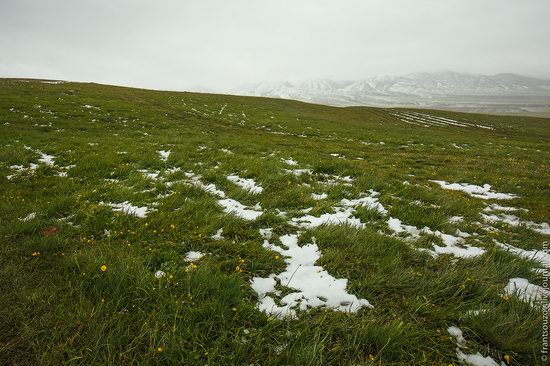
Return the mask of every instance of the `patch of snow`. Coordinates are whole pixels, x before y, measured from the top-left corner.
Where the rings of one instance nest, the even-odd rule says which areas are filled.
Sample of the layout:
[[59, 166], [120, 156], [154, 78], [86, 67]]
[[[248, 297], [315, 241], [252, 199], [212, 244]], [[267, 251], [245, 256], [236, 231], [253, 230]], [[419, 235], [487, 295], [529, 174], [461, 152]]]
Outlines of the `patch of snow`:
[[215, 195], [221, 198], [225, 198], [225, 192], [222, 191], [217, 189], [216, 185], [212, 183], [210, 184], [206, 184], [202, 183], [200, 179], [201, 177], [200, 175], [196, 175], [192, 172], [186, 172], [183, 174], [191, 180], [187, 183], [189, 183], [203, 190], [208, 193]]
[[153, 180], [157, 180], [159, 179], [160, 171], [150, 172], [144, 169], [141, 169], [137, 171], [141, 173], [147, 178]]
[[481, 215], [484, 220], [489, 223], [494, 223], [501, 222], [513, 227], [517, 227], [523, 225], [532, 230], [541, 234], [546, 235], [550, 235], [550, 225], [547, 223], [537, 223], [530, 221], [521, 221], [517, 216], [513, 215], [504, 214], [498, 215], [487, 215], [482, 213]]
[[290, 166], [295, 166], [299, 163], [291, 158], [287, 159], [282, 158], [284, 159], [281, 159], [284, 163]]
[[521, 211], [528, 212], [528, 210], [523, 208], [510, 207], [506, 206], [502, 206], [496, 203], [494, 203], [486, 206], [483, 210], [484, 212], [499, 211], [509, 212], [516, 211]]
[[214, 240], [222, 240], [225, 238], [222, 236], [223, 232], [223, 228], [221, 228], [217, 230], [215, 234], [210, 237]]
[[202, 258], [204, 255], [204, 254], [198, 251], [189, 251], [187, 254], [186, 252], [185, 261], [189, 262], [193, 262], [198, 260]]
[[263, 214], [262, 210], [257, 208], [258, 205], [252, 209], [247, 207], [243, 205], [237, 201], [229, 198], [218, 200], [218, 204], [223, 207], [224, 211], [229, 214], [232, 214], [240, 218], [250, 221], [254, 220]]
[[448, 221], [450, 223], [456, 224], [457, 223], [463, 222], [464, 219], [463, 216], [453, 216], [449, 218]]
[[312, 199], [317, 200], [322, 200], [327, 198], [328, 196], [328, 194], [324, 193], [318, 194], [312, 193], [311, 195]]
[[549, 291], [540, 286], [532, 284], [526, 279], [522, 278], [511, 278], [508, 283], [504, 290], [507, 295], [512, 295], [517, 296], [521, 300], [533, 304], [540, 302], [541, 300], [549, 295]]
[[166, 162], [168, 159], [171, 152], [172, 151], [168, 151], [162, 150], [158, 152], [162, 161]]
[[440, 246], [434, 243], [433, 246], [434, 250], [422, 250], [435, 257], [441, 254], [451, 254], [457, 257], [468, 258], [479, 256], [485, 253], [485, 249], [466, 244], [464, 239], [472, 235], [457, 230], [458, 236], [443, 233], [438, 230], [434, 231], [427, 227], [420, 229], [414, 226], [402, 224], [401, 220], [389, 217], [388, 222], [388, 227], [397, 235], [405, 235], [405, 240], [414, 241], [419, 239], [421, 234], [433, 235], [441, 239], [444, 245], [445, 246]]
[[38, 160], [43, 163], [47, 165], [52, 166], [54, 165], [54, 161], [55, 157], [54, 156], [39, 152], [41, 156], [40, 157]]
[[468, 354], [464, 353], [461, 349], [465, 346], [465, 340], [462, 333], [461, 329], [455, 326], [452, 326], [447, 329], [450, 335], [454, 337], [457, 341], [457, 345], [456, 352], [458, 360], [472, 366], [500, 366], [494, 359], [489, 356], [483, 357], [479, 352], [475, 354]]
[[499, 193], [491, 190], [491, 185], [487, 184], [484, 184], [483, 187], [466, 183], [449, 183], [445, 181], [437, 180], [432, 180], [430, 181], [439, 184], [443, 189], [461, 191], [466, 193], [473, 197], [484, 199], [492, 199], [507, 200], [512, 199], [517, 197], [517, 195], [510, 193]]
[[23, 222], [25, 222], [35, 219], [37, 214], [35, 213], [37, 212], [34, 212], [30, 213], [26, 216], [23, 218], [18, 219]]
[[300, 176], [304, 174], [311, 174], [313, 170], [309, 169], [294, 169], [288, 170], [290, 169], [284, 169], [284, 171], [285, 173], [294, 175], [299, 177]]
[[513, 246], [508, 244], [502, 243], [496, 240], [493, 240], [496, 245], [501, 248], [509, 251], [516, 255], [530, 260], [534, 260], [539, 262], [543, 264], [546, 268], [550, 268], [550, 254], [545, 252], [544, 250], [526, 250], [519, 248]]
[[[288, 250], [270, 243], [269, 248], [285, 257], [286, 270], [278, 274], [272, 274], [266, 278], [254, 277], [251, 281], [251, 286], [259, 297], [258, 309], [269, 315], [277, 317], [281, 319], [287, 317], [296, 318], [296, 309], [305, 310], [316, 307], [326, 307], [337, 311], [348, 312], [355, 312], [363, 307], [372, 308], [371, 304], [366, 299], [360, 299], [346, 291], [347, 279], [338, 279], [330, 275], [323, 267], [315, 265], [321, 255], [313, 237], [312, 242], [302, 246], [298, 246], [298, 234], [282, 235], [279, 240]], [[277, 283], [294, 291], [281, 298], [281, 292], [276, 289]], [[274, 296], [278, 298], [281, 305], [277, 305]]]
[[110, 203], [106, 204], [111, 207], [112, 207], [113, 211], [117, 212], [121, 212], [128, 215], [135, 216], [141, 218], [145, 218], [149, 212], [150, 210], [145, 206], [141, 207], [135, 206], [130, 203], [127, 201], [124, 202], [116, 204]]
[[249, 179], [241, 178], [235, 175], [231, 175], [227, 177], [228, 180], [234, 183], [240, 187], [248, 191], [252, 194], [257, 194], [261, 193], [263, 190], [262, 186], [257, 185], [253, 179]]
[[347, 199], [342, 199], [339, 206], [333, 207], [334, 213], [327, 213], [323, 214], [318, 217], [311, 215], [307, 215], [297, 218], [292, 218], [289, 223], [301, 228], [312, 229], [324, 225], [347, 225], [358, 228], [363, 228], [366, 226], [359, 219], [353, 216], [356, 207], [366, 207], [375, 210], [384, 216], [387, 212], [385, 209], [378, 201], [376, 197], [379, 193], [372, 191], [370, 196], [351, 200]]

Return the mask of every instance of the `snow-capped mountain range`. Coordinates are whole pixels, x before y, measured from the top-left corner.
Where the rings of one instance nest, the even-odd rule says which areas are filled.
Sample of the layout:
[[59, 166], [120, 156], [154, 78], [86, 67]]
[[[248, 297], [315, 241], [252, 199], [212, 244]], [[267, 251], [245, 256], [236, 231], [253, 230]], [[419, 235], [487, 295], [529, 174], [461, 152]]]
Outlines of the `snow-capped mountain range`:
[[292, 83], [287, 81], [250, 84], [239, 87], [230, 91], [231, 94], [291, 99], [315, 103], [342, 106], [409, 106], [489, 112], [528, 112], [550, 110], [550, 80], [537, 79], [515, 74], [480, 75], [444, 71], [432, 73], [415, 73], [402, 76], [381, 76], [362, 80], [341, 82], [324, 79], [303, 81], [298, 83]]

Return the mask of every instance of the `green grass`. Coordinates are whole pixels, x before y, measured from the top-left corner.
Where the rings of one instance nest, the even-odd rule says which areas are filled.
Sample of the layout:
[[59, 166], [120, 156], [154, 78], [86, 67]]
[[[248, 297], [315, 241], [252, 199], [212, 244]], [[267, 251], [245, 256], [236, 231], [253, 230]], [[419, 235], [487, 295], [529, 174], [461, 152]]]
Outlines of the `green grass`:
[[[461, 328], [467, 341], [466, 354], [479, 352], [500, 362], [508, 354], [512, 365], [541, 364], [542, 311], [514, 297], [507, 299], [501, 296], [509, 278], [522, 277], [542, 286], [543, 276], [531, 270], [541, 266], [495, 247], [493, 238], [523, 249], [540, 249], [548, 237], [527, 228], [495, 224], [496, 231], [485, 231], [479, 224], [486, 201], [436, 186], [430, 179], [493, 185], [493, 190], [518, 194], [518, 199], [498, 203], [530, 210], [514, 213], [525, 221], [548, 222], [550, 197], [550, 119], [481, 115], [434, 111], [424, 113], [493, 126], [495, 130], [453, 127], [421, 127], [404, 123], [392, 114], [398, 110], [371, 108], [337, 108], [276, 99], [153, 91], [81, 83], [49, 84], [0, 78], [0, 358], [5, 365], [207, 364], [212, 365], [458, 365], [455, 340], [446, 331], [452, 324]], [[312, 216], [329, 212], [343, 198], [355, 198], [372, 188], [380, 193], [379, 200], [389, 212], [387, 217], [361, 207], [354, 214], [368, 225], [363, 229], [339, 225], [303, 230], [301, 244], [315, 237], [322, 255], [318, 262], [334, 277], [348, 279], [347, 291], [375, 306], [346, 314], [319, 307], [299, 314], [296, 319], [275, 319], [257, 310], [257, 296], [250, 286], [250, 279], [284, 271], [284, 259], [262, 247], [261, 228], [273, 227], [275, 236], [298, 231], [277, 210], [286, 211], [288, 217], [301, 216], [300, 210], [312, 206]], [[417, 248], [430, 248], [439, 239], [425, 236], [413, 243], [392, 236], [385, 221], [393, 216], [408, 224], [452, 234], [458, 229], [479, 235], [467, 243], [486, 249], [484, 255], [466, 260], [443, 254], [435, 258]], [[183, 181], [188, 170], [201, 175], [203, 183], [214, 183], [230, 197], [250, 207], [259, 202], [265, 214], [254, 221], [245, 221], [223, 212], [215, 196]], [[156, 209], [144, 219], [117, 213], [103, 203], [127, 202]], [[265, 190], [255, 197], [225, 179], [230, 173], [253, 179]], [[352, 185], [327, 185], [322, 174], [352, 177]], [[183, 258], [192, 249], [207, 253], [191, 270]], [[39, 163], [36, 149], [56, 157], [54, 167]], [[145, 179], [138, 169], [161, 172], [166, 182]], [[11, 166], [38, 163], [34, 172], [15, 173]], [[283, 169], [309, 168], [314, 174], [298, 176], [285, 174]], [[327, 200], [314, 201], [310, 193], [328, 193]], [[210, 237], [222, 226], [224, 239], [218, 242]], [[159, 158], [158, 150], [171, 150], [167, 163]], [[42, 235], [44, 227], [60, 228], [53, 236]], [[289, 167], [280, 160], [293, 157], [299, 166]], [[449, 216], [464, 216], [462, 223], [450, 224]], [[65, 177], [56, 175], [62, 168], [72, 165]], [[20, 221], [31, 212], [37, 212], [34, 220]], [[155, 279], [156, 270], [166, 271], [166, 277]], [[468, 315], [468, 311], [486, 309], [477, 315]], [[167, 169], [176, 167], [182, 171], [166, 174]]]

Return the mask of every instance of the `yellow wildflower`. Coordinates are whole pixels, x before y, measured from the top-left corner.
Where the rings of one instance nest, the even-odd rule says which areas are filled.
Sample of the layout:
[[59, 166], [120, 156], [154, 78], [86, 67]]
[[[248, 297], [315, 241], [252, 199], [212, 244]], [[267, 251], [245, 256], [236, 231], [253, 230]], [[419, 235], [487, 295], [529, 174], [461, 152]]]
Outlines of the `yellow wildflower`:
[[32, 255], [33, 257], [40, 256], [40, 252], [38, 251], [36, 251], [32, 253]]
[[104, 265], [101, 265], [100, 269], [102, 272], [106, 272], [108, 268], [107, 265], [103, 264]]
[[171, 224], [170, 227], [173, 231], [176, 227], [176, 225], [175, 224]]
[[160, 352], [158, 353], [163, 352], [164, 349], [162, 347], [158, 347], [157, 350], [157, 352]]

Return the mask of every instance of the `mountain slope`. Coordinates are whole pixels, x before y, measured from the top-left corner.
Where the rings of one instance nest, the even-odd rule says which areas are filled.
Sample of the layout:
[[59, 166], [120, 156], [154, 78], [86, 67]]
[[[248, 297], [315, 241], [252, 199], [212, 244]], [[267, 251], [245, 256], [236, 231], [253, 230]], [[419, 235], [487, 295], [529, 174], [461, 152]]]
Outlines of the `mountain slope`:
[[239, 95], [260, 96], [299, 100], [316, 103], [340, 106], [370, 105], [381, 106], [417, 106], [480, 112], [494, 112], [511, 113], [536, 112], [541, 113], [550, 112], [550, 81], [536, 79], [514, 74], [499, 74], [490, 76], [443, 71], [435, 73], [415, 73], [403, 76], [385, 76], [349, 82], [336, 82], [329, 80], [311, 80], [293, 84], [289, 82], [262, 83], [236, 88], [230, 92]]
[[[550, 233], [548, 174], [550, 167], [550, 119], [498, 116], [430, 110], [358, 107], [340, 108], [281, 99], [157, 91], [60, 81], [0, 79], [0, 322], [0, 360], [2, 365], [435, 365], [459, 365], [466, 354], [487, 364], [539, 365], [543, 316], [541, 300], [545, 279], [539, 270], [550, 263], [543, 249]], [[317, 83], [309, 87], [323, 89], [327, 83]]]

